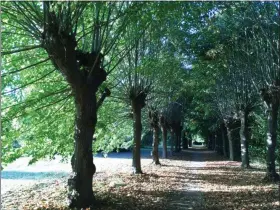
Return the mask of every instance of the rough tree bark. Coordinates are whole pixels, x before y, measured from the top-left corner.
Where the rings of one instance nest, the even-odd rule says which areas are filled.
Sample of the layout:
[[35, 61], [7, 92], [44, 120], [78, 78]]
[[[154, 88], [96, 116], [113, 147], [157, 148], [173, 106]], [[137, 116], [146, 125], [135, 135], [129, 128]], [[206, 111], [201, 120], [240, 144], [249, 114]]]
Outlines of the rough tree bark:
[[174, 134], [175, 134], [174, 138], [175, 148], [175, 152], [179, 152], [180, 151], [181, 137], [181, 131], [180, 122], [175, 122], [177, 123], [173, 123]]
[[71, 208], [85, 208], [91, 206], [94, 202], [94, 197], [92, 187], [92, 178], [95, 171], [95, 165], [93, 164], [92, 149], [92, 145], [93, 135], [95, 131], [95, 127], [97, 122], [97, 110], [104, 100], [106, 96], [110, 94], [109, 91], [105, 93], [97, 103], [96, 94], [100, 86], [106, 79], [106, 72], [101, 66], [102, 54], [97, 52], [86, 53], [76, 50], [77, 43], [73, 34], [66, 28], [60, 27], [60, 23], [54, 12], [49, 11], [50, 2], [45, 2], [44, 7], [45, 23], [44, 32], [42, 35], [42, 45], [49, 55], [53, 64], [62, 74], [70, 86], [75, 100], [75, 106], [76, 110], [75, 117], [75, 132], [74, 136], [75, 148], [71, 161], [72, 168], [73, 172], [68, 181], [68, 192], [69, 204]]
[[157, 165], [159, 165], [160, 164], [159, 159], [158, 149], [159, 139], [159, 128], [160, 127], [156, 126], [154, 127], [153, 128], [153, 151], [152, 149], [153, 163]]
[[174, 150], [175, 133], [173, 129], [172, 128], [170, 132], [171, 136], [171, 144], [170, 153], [172, 157]]
[[227, 144], [226, 143], [225, 128], [224, 124], [222, 124], [221, 127], [222, 136], [223, 148], [223, 154], [226, 158], [228, 156], [226, 146]]
[[184, 127], [180, 126], [179, 128], [178, 137], [178, 151], [180, 152], [181, 151], [182, 137], [182, 128]]
[[188, 135], [186, 133], [188, 132], [184, 131], [183, 134], [183, 149], [188, 149]]
[[212, 136], [212, 149], [215, 151], [217, 151], [216, 144], [216, 136], [215, 131]]
[[266, 181], [275, 181], [279, 180], [279, 176], [276, 172], [275, 163], [275, 153], [277, 137], [277, 124], [279, 107], [278, 90], [276, 87], [275, 90], [272, 86], [271, 89], [261, 89], [261, 95], [264, 102], [264, 106], [267, 117], [267, 170], [265, 178]]
[[240, 132], [241, 150], [241, 160], [242, 162], [241, 167], [244, 168], [249, 168], [249, 160], [248, 143], [248, 114], [250, 114], [246, 111], [241, 111], [239, 112], [241, 123]]
[[162, 115], [161, 114], [160, 120], [160, 124], [162, 132], [163, 150], [162, 148], [162, 158], [167, 158], [167, 125], [165, 117]]
[[267, 117], [268, 128], [267, 135], [267, 168], [266, 179], [271, 180], [279, 180], [279, 176], [276, 172], [275, 163], [275, 154], [277, 135], [277, 120], [278, 116], [279, 102], [275, 102], [277, 103], [270, 104], [268, 109], [267, 112], [268, 116]]
[[134, 125], [134, 133], [133, 152], [133, 160], [132, 165], [133, 169], [133, 173], [137, 174], [141, 174], [142, 173], [141, 166], [141, 135], [142, 131], [141, 114], [141, 109], [142, 109], [141, 105], [137, 103], [137, 99], [132, 102], [133, 115]]
[[175, 135], [175, 152], [179, 152], [179, 132], [180, 131], [176, 130]]
[[82, 101], [76, 100], [76, 110], [75, 129], [75, 133], [74, 137], [75, 141], [75, 147], [74, 154], [72, 158], [72, 165], [73, 175], [69, 178], [68, 182], [69, 190], [70, 207], [75, 207], [82, 208], [90, 206], [93, 202], [94, 198], [92, 188], [92, 178], [95, 171], [95, 165], [93, 164], [92, 149], [92, 138], [94, 133], [94, 129], [97, 121], [96, 108], [96, 99], [93, 94], [87, 93], [82, 97]]
[[158, 111], [153, 109], [152, 108], [149, 112], [149, 114], [150, 124], [153, 130], [153, 147], [152, 151], [153, 163], [157, 165], [160, 164], [159, 159], [158, 149], [159, 141], [159, 120]]
[[233, 161], [234, 159], [235, 161], [234, 148], [234, 147], [232, 135], [232, 129], [231, 129], [229, 120], [224, 120], [225, 126], [227, 131], [227, 135], [229, 144], [229, 159]]
[[262, 89], [261, 92], [262, 97], [265, 103], [265, 108], [267, 116], [267, 166], [267, 170], [265, 178], [265, 180], [270, 181], [274, 181], [279, 180], [279, 176], [276, 172], [275, 163], [275, 154], [277, 135], [277, 124], [279, 105], [279, 100], [277, 97], [277, 89], [274, 93], [272, 89], [269, 91], [265, 89]]
[[209, 150], [212, 150], [212, 138], [211, 133], [208, 133], [208, 139], [207, 146]]
[[162, 154], [162, 158], [167, 158], [167, 128], [163, 126], [162, 126], [161, 130], [162, 130], [163, 147]]

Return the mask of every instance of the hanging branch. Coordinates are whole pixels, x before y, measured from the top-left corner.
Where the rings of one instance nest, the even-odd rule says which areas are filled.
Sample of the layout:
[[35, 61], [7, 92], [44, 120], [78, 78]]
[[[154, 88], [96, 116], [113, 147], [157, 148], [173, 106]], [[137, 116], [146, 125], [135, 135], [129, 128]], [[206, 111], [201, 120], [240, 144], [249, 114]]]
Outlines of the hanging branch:
[[[42, 100], [52, 96], [57, 95], [70, 91], [70, 88], [67, 86], [64, 87], [54, 92], [51, 92], [39, 97], [33, 99], [27, 100], [26, 101], [14, 104], [4, 107], [4, 109], [2, 106], [2, 110], [8, 109], [16, 106], [23, 105], [25, 106], [23, 107], [29, 107], [33, 105], [42, 101]], [[35, 101], [35, 103], [31, 103], [33, 102]]]
[[14, 89], [1, 93], [4, 95], [11, 93], [26, 87], [35, 83], [38, 81], [39, 81], [46, 77], [55, 71], [57, 69], [53, 69], [53, 70], [44, 75], [37, 79], [23, 85]]
[[30, 46], [28, 46], [24, 48], [16, 50], [8, 51], [1, 52], [1, 53], [3, 56], [11, 54], [16, 53], [22, 52], [35, 49], [40, 48], [42, 47], [41, 43], [40, 45]]
[[5, 73], [2, 75], [4, 77], [8, 75], [20, 72], [26, 69], [28, 69], [32, 67], [34, 67], [40, 64], [48, 61], [49, 60], [51, 59], [49, 57], [43, 60], [33, 64], [20, 69]]

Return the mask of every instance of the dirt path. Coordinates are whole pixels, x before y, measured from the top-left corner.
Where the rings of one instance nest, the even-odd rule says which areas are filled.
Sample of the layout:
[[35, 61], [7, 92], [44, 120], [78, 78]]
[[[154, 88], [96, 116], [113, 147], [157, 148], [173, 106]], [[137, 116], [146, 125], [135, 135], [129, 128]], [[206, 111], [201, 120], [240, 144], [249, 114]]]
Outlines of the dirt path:
[[[190, 149], [188, 150], [182, 151], [180, 155], [182, 159], [188, 160], [188, 162], [186, 162], [185, 167], [187, 169], [189, 176], [187, 177], [188, 181], [186, 184], [185, 189], [183, 192], [169, 198], [171, 204], [170, 209], [183, 209], [181, 210], [188, 209], [197, 209], [197, 206], [199, 206], [203, 205], [203, 194], [201, 190], [199, 182], [197, 182], [196, 177], [199, 176], [199, 170], [204, 167], [206, 166], [206, 162], [203, 161], [207, 159], [212, 159], [215, 157], [220, 158], [213, 151], [209, 151], [204, 149]], [[182, 170], [184, 169], [183, 167]]]
[[[170, 210], [173, 209], [195, 209], [195, 206], [197, 206], [197, 204], [201, 204], [203, 201], [202, 193], [201, 193], [199, 185], [197, 183], [189, 182], [185, 188], [185, 189], [183, 192], [176, 195], [170, 196], [170, 198], [168, 198], [170, 203]], [[191, 162], [190, 167], [193, 168], [190, 172], [193, 174], [197, 174], [197, 170], [194, 168], [203, 167], [204, 167], [204, 164], [194, 161], [195, 162]]]

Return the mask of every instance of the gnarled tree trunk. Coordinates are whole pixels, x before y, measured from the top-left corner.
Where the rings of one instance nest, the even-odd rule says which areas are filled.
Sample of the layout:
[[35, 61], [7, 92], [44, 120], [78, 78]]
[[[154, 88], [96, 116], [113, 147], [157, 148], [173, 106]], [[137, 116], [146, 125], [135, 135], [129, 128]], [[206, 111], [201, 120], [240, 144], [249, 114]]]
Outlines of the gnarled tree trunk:
[[92, 140], [97, 120], [97, 106], [96, 100], [95, 93], [87, 93], [81, 93], [83, 97], [76, 97], [76, 108], [75, 129], [75, 133], [74, 137], [75, 141], [75, 149], [74, 154], [71, 161], [72, 165], [73, 174], [68, 181], [69, 190], [68, 197], [70, 200], [70, 207], [76, 207], [80, 208], [89, 207], [93, 202], [94, 198], [92, 188], [92, 178], [95, 171], [95, 166], [93, 163], [92, 144]]
[[241, 111], [239, 112], [241, 123], [240, 132], [241, 150], [241, 158], [242, 164], [240, 165], [244, 168], [249, 168], [249, 161], [248, 144], [248, 112], [246, 111]]
[[92, 188], [92, 177], [96, 170], [94, 163], [93, 164], [92, 145], [93, 135], [95, 131], [95, 127], [97, 122], [97, 111], [103, 102], [106, 97], [110, 95], [110, 92], [107, 88], [97, 103], [96, 101], [96, 92], [91, 90], [96, 90], [96, 88], [91, 85], [85, 85], [75, 96], [76, 113], [75, 120], [75, 132], [74, 136], [75, 144], [74, 153], [71, 160], [72, 172], [73, 172], [68, 181], [68, 197], [70, 201], [70, 207], [85, 208], [90, 206], [94, 203], [94, 198]]
[[275, 180], [279, 180], [279, 176], [276, 172], [275, 163], [275, 154], [277, 135], [277, 123], [279, 104], [278, 99], [275, 103], [272, 103], [268, 104], [267, 113], [267, 121], [268, 125], [267, 136], [267, 166], [266, 179], [270, 181], [270, 180], [275, 181]]
[[[54, 65], [62, 74], [70, 86], [75, 100], [75, 106], [76, 110], [75, 117], [75, 132], [74, 136], [75, 144], [75, 150], [71, 160], [73, 173], [68, 180], [68, 197], [70, 201], [69, 203], [71, 208], [85, 208], [91, 206], [94, 201], [94, 197], [92, 189], [92, 178], [95, 171], [95, 165], [93, 164], [92, 149], [92, 145], [93, 135], [95, 131], [95, 127], [97, 122], [97, 110], [99, 105], [104, 101], [105, 97], [103, 97], [99, 103], [96, 99], [96, 94], [100, 86], [106, 79], [106, 72], [101, 66], [102, 54], [97, 52], [86, 53], [76, 50], [77, 44], [74, 35], [65, 29], [57, 30], [60, 26], [56, 16], [50, 12], [45, 12], [45, 16], [46, 25], [43, 36], [43, 46], [51, 58], [51, 60]], [[49, 4], [47, 1], [44, 5], [44, 11], [49, 10]]]
[[157, 165], [160, 164], [159, 159], [158, 149], [159, 141], [159, 118], [158, 111], [152, 108], [149, 110], [149, 114], [150, 124], [153, 129], [153, 149], [152, 151], [153, 163]]
[[136, 174], [140, 174], [142, 173], [141, 166], [141, 134], [142, 130], [141, 115], [141, 111], [142, 107], [136, 102], [133, 101], [132, 103], [133, 115], [134, 124], [133, 125], [134, 129], [134, 133], [133, 152], [133, 163], [132, 161], [133, 172]]
[[157, 165], [160, 164], [159, 159], [158, 149], [159, 139], [159, 128], [158, 126], [154, 126], [153, 129], [153, 148], [152, 153], [153, 159], [153, 163]]
[[276, 87], [272, 87], [269, 89], [265, 88], [261, 90], [261, 95], [264, 102], [264, 105], [267, 116], [267, 166], [267, 170], [265, 178], [265, 180], [270, 181], [278, 181], [279, 179], [279, 174], [276, 173], [275, 162], [275, 153], [277, 138], [277, 125], [279, 106], [279, 98], [278, 100], [279, 94], [278, 88], [279, 86], [279, 80], [276, 80]]

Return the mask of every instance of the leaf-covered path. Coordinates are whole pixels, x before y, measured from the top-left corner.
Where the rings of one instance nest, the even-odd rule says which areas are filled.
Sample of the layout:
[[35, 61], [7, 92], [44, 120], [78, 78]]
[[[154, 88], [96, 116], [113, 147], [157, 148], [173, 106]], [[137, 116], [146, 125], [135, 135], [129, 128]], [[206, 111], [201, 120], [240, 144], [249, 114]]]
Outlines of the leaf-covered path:
[[[97, 167], [97, 171], [93, 181], [94, 190], [98, 204], [97, 209], [161, 209], [165, 210], [182, 209], [273, 209], [279, 209], [279, 201], [278, 186], [274, 184], [266, 184], [261, 182], [265, 172], [263, 169], [251, 169], [245, 171], [239, 168], [240, 163], [232, 161], [228, 161], [211, 151], [203, 150], [188, 150], [175, 154], [171, 159], [161, 160], [161, 166], [156, 166], [151, 164], [152, 161], [147, 152], [143, 156], [142, 163], [144, 175], [130, 175], [131, 165], [131, 160], [128, 153], [126, 154], [122, 153], [113, 155], [106, 158], [99, 157], [94, 160]], [[63, 177], [47, 182], [15, 190], [2, 194], [2, 209], [67, 209], [66, 196], [66, 189], [67, 177]]]
[[[203, 197], [201, 192], [200, 189], [199, 183], [196, 183], [194, 179], [193, 180], [186, 183], [187, 184], [183, 192], [169, 198], [168, 199], [170, 202], [170, 207], [174, 206], [174, 209], [192, 209], [196, 206], [200, 205], [203, 201]], [[190, 162], [187, 162], [189, 167], [190, 167], [190, 174], [193, 174], [194, 177], [198, 174], [198, 170], [201, 168], [205, 167], [205, 162], [202, 162], [201, 160], [205, 154], [209, 154], [213, 155], [213, 152], [208, 151], [207, 153], [203, 152], [203, 150], [188, 150], [181, 153], [183, 158], [185, 155]], [[189, 180], [189, 176], [185, 178]]]

